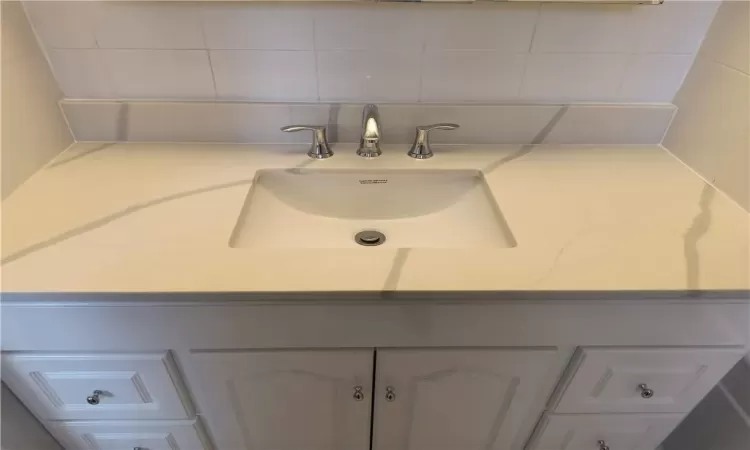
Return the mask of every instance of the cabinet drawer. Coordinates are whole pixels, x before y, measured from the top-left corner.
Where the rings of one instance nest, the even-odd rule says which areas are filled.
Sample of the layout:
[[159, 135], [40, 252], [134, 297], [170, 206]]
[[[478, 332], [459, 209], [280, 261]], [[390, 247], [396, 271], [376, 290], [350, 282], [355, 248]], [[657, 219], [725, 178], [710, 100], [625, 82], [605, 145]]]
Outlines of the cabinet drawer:
[[591, 413], [614, 412], [619, 413], [654, 412], [688, 413], [742, 356], [744, 352], [740, 347], [723, 348], [581, 348], [574, 358], [573, 370], [568, 379], [554, 411], [558, 413]]
[[597, 450], [608, 447], [612, 450], [654, 450], [682, 420], [684, 414], [611, 414], [593, 415], [577, 414], [565, 415], [549, 414], [542, 419], [526, 450]]
[[168, 353], [118, 354], [51, 354], [7, 353], [2, 355], [3, 368], [2, 378], [14, 393], [40, 417], [50, 420], [91, 419], [187, 419], [192, 411], [173, 361]]
[[83, 421], [79, 422], [62, 422], [51, 425], [51, 430], [55, 436], [64, 446], [66, 450], [128, 450], [132, 449], [155, 450], [209, 450], [208, 442], [202, 429], [197, 421]]

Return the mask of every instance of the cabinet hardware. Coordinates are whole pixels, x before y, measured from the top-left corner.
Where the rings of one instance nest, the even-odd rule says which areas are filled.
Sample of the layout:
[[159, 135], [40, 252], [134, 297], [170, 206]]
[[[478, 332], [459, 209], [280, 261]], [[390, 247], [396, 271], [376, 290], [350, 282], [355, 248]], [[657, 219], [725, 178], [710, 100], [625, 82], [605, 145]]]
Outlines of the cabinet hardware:
[[363, 390], [362, 386], [356, 386], [354, 387], [354, 391], [353, 398], [357, 401], [362, 401], [364, 398]]
[[655, 392], [651, 389], [645, 384], [639, 384], [638, 387], [641, 393], [641, 397], [645, 399], [649, 399], [653, 397], [654, 393]]
[[390, 386], [389, 385], [386, 389], [385, 397], [386, 401], [391, 402], [395, 401], [396, 397], [394, 388]]
[[597, 444], [599, 445], [599, 450], [610, 450], [610, 448], [606, 443], [604, 440], [598, 440]]
[[86, 398], [87, 403], [90, 405], [98, 405], [100, 402], [100, 397], [103, 393], [103, 391], [99, 390], [94, 390], [92, 394]]

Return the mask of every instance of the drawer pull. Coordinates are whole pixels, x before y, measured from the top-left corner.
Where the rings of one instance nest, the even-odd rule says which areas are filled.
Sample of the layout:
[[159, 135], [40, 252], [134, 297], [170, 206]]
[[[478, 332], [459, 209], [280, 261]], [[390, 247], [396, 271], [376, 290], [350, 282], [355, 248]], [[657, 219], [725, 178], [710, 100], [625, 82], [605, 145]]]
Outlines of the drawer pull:
[[361, 401], [364, 399], [363, 388], [362, 386], [356, 386], [354, 387], [354, 391], [353, 398], [357, 401]]
[[94, 390], [92, 394], [86, 398], [87, 403], [90, 405], [98, 405], [100, 402], [100, 397], [103, 393], [103, 391], [99, 390]]
[[606, 443], [604, 440], [598, 440], [597, 443], [599, 446], [599, 450], [610, 450], [610, 448]]
[[645, 399], [649, 399], [653, 397], [654, 393], [655, 392], [651, 389], [645, 384], [639, 384], [638, 387], [641, 393], [641, 397]]
[[390, 386], [389, 385], [386, 389], [385, 397], [386, 401], [391, 402], [395, 401], [396, 397], [394, 388]]

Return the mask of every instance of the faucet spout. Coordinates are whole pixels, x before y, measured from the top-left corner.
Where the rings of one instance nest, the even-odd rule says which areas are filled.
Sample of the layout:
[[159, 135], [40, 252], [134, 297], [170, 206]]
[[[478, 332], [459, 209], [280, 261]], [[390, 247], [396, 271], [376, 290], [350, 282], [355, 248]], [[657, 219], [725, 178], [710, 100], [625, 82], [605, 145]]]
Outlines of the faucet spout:
[[379, 114], [377, 105], [369, 104], [363, 108], [362, 130], [362, 134], [360, 142], [360, 146], [357, 152], [358, 155], [369, 158], [376, 157], [382, 154], [379, 143], [381, 138], [381, 134]]

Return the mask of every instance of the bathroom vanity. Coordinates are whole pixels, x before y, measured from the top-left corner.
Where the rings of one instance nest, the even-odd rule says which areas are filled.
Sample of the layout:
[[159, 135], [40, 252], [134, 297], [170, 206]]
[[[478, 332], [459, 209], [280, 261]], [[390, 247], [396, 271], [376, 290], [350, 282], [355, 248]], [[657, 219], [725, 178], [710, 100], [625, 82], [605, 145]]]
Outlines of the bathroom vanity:
[[[658, 146], [597, 147], [575, 146], [434, 146], [434, 158], [419, 160], [405, 156], [409, 146], [383, 145], [381, 157], [366, 160], [355, 155], [356, 144], [333, 145], [334, 157], [311, 161], [305, 145], [78, 144], [32, 178], [3, 204], [2, 379], [66, 449], [314, 450], [653, 450], [750, 348], [748, 215]], [[379, 245], [358, 245], [354, 235], [367, 228], [385, 236]]]

